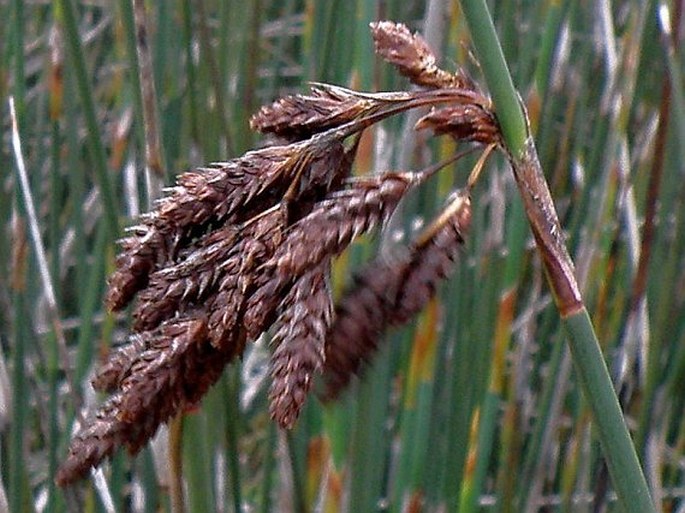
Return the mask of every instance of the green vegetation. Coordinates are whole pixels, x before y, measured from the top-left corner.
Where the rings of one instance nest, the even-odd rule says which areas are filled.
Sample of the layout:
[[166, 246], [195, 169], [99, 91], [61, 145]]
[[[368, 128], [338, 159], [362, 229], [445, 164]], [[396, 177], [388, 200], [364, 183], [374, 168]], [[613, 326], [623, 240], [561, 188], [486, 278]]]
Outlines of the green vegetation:
[[[457, 62], [483, 87], [494, 80], [490, 62], [478, 69], [468, 54], [483, 42], [456, 2], [389, 0], [385, 2], [179, 0], [175, 2], [29, 2], [11, 0], [0, 5], [0, 80], [3, 135], [0, 216], [5, 241], [0, 252], [0, 510], [23, 511], [169, 511], [180, 502], [169, 461], [181, 458], [187, 511], [488, 511], [593, 511], [592, 499], [620, 512], [609, 474], [624, 476], [621, 462], [606, 466], [591, 407], [565, 341], [567, 332], [588, 334], [584, 314], [559, 318], [509, 165], [504, 159], [491, 159], [473, 193], [473, 221], [456, 273], [411, 327], [390, 332], [373, 364], [337, 404], [324, 406], [312, 397], [292, 432], [280, 432], [268, 417], [268, 344], [254, 344], [241, 363], [231, 365], [199, 407], [171, 424], [171, 443], [162, 437], [134, 459], [120, 453], [95, 477], [64, 491], [54, 486], [55, 471], [66, 450], [75, 419], [99, 402], [89, 385], [92, 369], [107, 349], [125, 339], [130, 319], [104, 311], [102, 299], [122, 231], [178, 173], [191, 167], [240, 155], [261, 142], [248, 128], [249, 115], [278, 96], [305, 90], [307, 81], [327, 82], [369, 91], [407, 89], [408, 83], [374, 56], [368, 22], [382, 18], [402, 22], [423, 33], [449, 69]], [[550, 2], [492, 2], [494, 23], [517, 90], [527, 106], [540, 161], [559, 214], [580, 287], [658, 509], [677, 512], [684, 508], [685, 388], [685, 191], [682, 178], [685, 113], [680, 36], [669, 28], [682, 26], [679, 8], [665, 2]], [[418, 169], [456, 152], [449, 138], [427, 140], [407, 116], [386, 121], [361, 143], [355, 174], [392, 169]], [[443, 172], [406, 201], [382, 245], [392, 246], [395, 232], [428, 222], [452, 188], [463, 185], [476, 157]], [[370, 243], [357, 244], [334, 265], [334, 291], [339, 294], [357, 266], [375, 253]], [[8, 95], [13, 95], [35, 219], [23, 192], [11, 140]], [[519, 146], [521, 126], [514, 121], [503, 128], [511, 149]], [[492, 89], [496, 109], [519, 111]], [[142, 4], [147, 7], [147, 38], [139, 34]], [[31, 225], [35, 220], [42, 244], [32, 238]]]

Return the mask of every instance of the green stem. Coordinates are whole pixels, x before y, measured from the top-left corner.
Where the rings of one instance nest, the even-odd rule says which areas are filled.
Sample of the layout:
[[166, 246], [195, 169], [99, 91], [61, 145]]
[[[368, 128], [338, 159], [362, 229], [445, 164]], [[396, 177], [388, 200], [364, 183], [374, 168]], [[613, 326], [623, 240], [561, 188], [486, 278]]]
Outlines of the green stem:
[[581, 311], [562, 319], [567, 334], [575, 368], [583, 388], [585, 397], [591, 408], [607, 464], [616, 492], [625, 511], [629, 513], [656, 512], [633, 444], [623, 417], [620, 405], [618, 400], [589, 316], [584, 307]]
[[593, 327], [582, 300], [575, 277], [573, 264], [567, 251], [556, 211], [532, 140], [529, 136], [524, 112], [508, 72], [485, 0], [462, 0], [461, 4], [471, 33], [475, 35], [474, 42], [487, 84], [490, 88], [514, 174], [550, 287], [567, 332], [574, 363], [585, 396], [588, 401], [619, 502], [626, 513], [645, 513], [656, 512], [617, 398]]
[[269, 513], [272, 509], [272, 492], [274, 472], [271, 470], [274, 468], [275, 454], [274, 454], [277, 449], [277, 440], [278, 434], [275, 425], [275, 423], [271, 422], [268, 427], [267, 442], [264, 470], [265, 474], [262, 483], [262, 502], [259, 510], [264, 513]]
[[526, 137], [526, 124], [521, 107], [518, 94], [515, 88], [510, 74], [488, 9], [485, 0], [461, 0], [461, 6], [472, 36], [473, 41], [495, 108], [497, 116], [507, 147], [514, 157], [518, 157], [525, 151]]

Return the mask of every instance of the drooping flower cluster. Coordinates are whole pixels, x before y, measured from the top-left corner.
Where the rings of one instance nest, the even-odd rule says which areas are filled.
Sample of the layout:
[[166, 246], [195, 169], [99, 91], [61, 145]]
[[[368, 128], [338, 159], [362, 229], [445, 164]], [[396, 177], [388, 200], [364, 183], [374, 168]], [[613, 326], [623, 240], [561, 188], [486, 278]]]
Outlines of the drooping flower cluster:
[[135, 454], [173, 414], [197, 403], [220, 376], [226, 364], [241, 354], [245, 346], [273, 326], [270, 414], [284, 429], [293, 426], [317, 375], [322, 373], [326, 398], [335, 398], [373, 353], [384, 329], [407, 322], [434, 295], [438, 282], [449, 273], [470, 222], [469, 191], [457, 191], [434, 223], [396, 259], [373, 261], [357, 278], [354, 286], [334, 307], [328, 285], [331, 262], [358, 236], [382, 226], [407, 192], [442, 167], [442, 163], [420, 172], [390, 172], [356, 179], [350, 176], [361, 131], [380, 120], [415, 107], [435, 106], [416, 126], [465, 141], [498, 145], [499, 129], [487, 97], [462, 73], [452, 74], [437, 67], [435, 57], [423, 39], [398, 23], [380, 22], [371, 25], [377, 52], [423, 90], [393, 93], [360, 93], [335, 86], [319, 85], [308, 95], [289, 96], [261, 109], [251, 120], [251, 128], [282, 137], [288, 144], [251, 151], [237, 159], [186, 172], [158, 203], [127, 232], [105, 299], [110, 310], [120, 310], [133, 302], [133, 332], [128, 343], [110, 354], [92, 381], [94, 388], [112, 394], [72, 441], [69, 453], [57, 476], [61, 485], [76, 480], [122, 445]]

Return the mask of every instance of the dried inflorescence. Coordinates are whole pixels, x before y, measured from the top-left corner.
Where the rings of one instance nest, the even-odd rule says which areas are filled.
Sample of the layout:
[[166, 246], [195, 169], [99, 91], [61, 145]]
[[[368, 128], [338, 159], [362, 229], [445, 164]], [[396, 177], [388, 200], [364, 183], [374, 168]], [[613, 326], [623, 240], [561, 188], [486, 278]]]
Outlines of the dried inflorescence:
[[455, 88], [469, 90], [476, 90], [476, 86], [463, 70], [459, 70], [454, 74], [439, 68], [436, 63], [437, 59], [427, 42], [418, 34], [412, 34], [405, 25], [387, 21], [381, 21], [370, 24], [375, 46], [375, 51], [387, 61], [394, 65], [402, 75], [407, 77], [413, 83], [420, 86], [432, 88]]
[[423, 309], [436, 292], [437, 284], [449, 275], [453, 267], [461, 243], [471, 221], [471, 200], [466, 191], [457, 191], [443, 213], [408, 250], [392, 259], [379, 258], [365, 267], [363, 271], [356, 276], [354, 285], [344, 296], [335, 309], [335, 321], [328, 332], [324, 372], [325, 386], [323, 397], [330, 400], [336, 398], [362, 366], [376, 351], [380, 336], [388, 327], [404, 324]]
[[250, 119], [250, 127], [254, 130], [264, 133], [271, 133], [290, 140], [298, 140], [305, 139], [316, 133], [345, 124], [354, 120], [365, 114], [369, 114], [378, 109], [378, 102], [361, 96], [352, 91], [339, 87], [322, 84], [313, 88], [310, 95], [299, 95], [287, 96], [278, 100], [271, 105], [264, 106]]
[[355, 286], [334, 309], [328, 286], [331, 264], [359, 235], [381, 227], [407, 192], [445, 165], [438, 164], [419, 172], [386, 172], [370, 177], [350, 177], [361, 132], [378, 121], [416, 107], [437, 106], [416, 125], [460, 140], [488, 145], [499, 144], [499, 128], [488, 99], [463, 72], [450, 73], [439, 68], [427, 43], [402, 25], [382, 21], [371, 25], [377, 52], [423, 89], [391, 93], [361, 93], [329, 85], [316, 85], [310, 95], [289, 96], [261, 109], [251, 120], [252, 127], [292, 142], [245, 153], [242, 157], [184, 173], [162, 199], [127, 232], [105, 299], [110, 310], [120, 310], [133, 302], [133, 331], [128, 343], [113, 352], [96, 373], [92, 383], [95, 389], [113, 394], [73, 439], [67, 458], [56, 477], [60, 485], [75, 481], [121, 446], [135, 454], [168, 418], [196, 404], [221, 374], [225, 365], [242, 354], [245, 346], [273, 326], [270, 394], [270, 415], [285, 429], [293, 426], [317, 375], [323, 374], [326, 398], [336, 397], [371, 356], [385, 328], [404, 323], [421, 310], [451, 269], [471, 216], [468, 192], [458, 192], [435, 222], [406, 252], [393, 259], [375, 261], [357, 278]]
[[271, 416], [284, 428], [291, 428], [299, 414], [316, 374], [320, 372], [324, 362], [326, 337], [332, 316], [332, 302], [327, 280], [330, 262], [325, 261], [304, 274], [285, 296], [280, 306], [281, 312], [275, 324], [275, 328], [271, 343], [274, 348], [271, 369], [272, 384], [269, 394]]
[[438, 108], [434, 108], [427, 114], [418, 120], [415, 126], [416, 130], [430, 129], [437, 135], [447, 134], [459, 141], [469, 141], [489, 144], [499, 140], [499, 130], [494, 115], [490, 109], [480, 105], [470, 104], [457, 105]]
[[202, 313], [197, 311], [195, 318], [191, 316], [170, 320], [144, 337], [144, 348], [132, 359], [119, 360], [121, 367], [114, 368], [103, 385], [117, 390], [73, 440], [68, 458], [59, 469], [57, 479], [60, 484], [65, 484], [83, 475], [89, 467], [97, 465], [119, 447], [124, 446], [131, 453], [137, 453], [155, 433], [159, 425], [177, 412], [195, 405], [220, 376], [225, 365], [236, 354], [226, 351], [220, 352], [207, 343], [207, 325]]

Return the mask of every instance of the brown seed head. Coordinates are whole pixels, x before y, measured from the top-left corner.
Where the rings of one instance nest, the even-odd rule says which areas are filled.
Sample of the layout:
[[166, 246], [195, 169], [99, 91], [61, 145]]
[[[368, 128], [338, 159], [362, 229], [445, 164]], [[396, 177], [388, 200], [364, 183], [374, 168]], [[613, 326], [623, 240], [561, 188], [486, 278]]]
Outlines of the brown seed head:
[[195, 404], [219, 377], [225, 365], [234, 355], [229, 352], [219, 352], [204, 342], [206, 335], [206, 321], [199, 319], [177, 319], [162, 326], [149, 335], [150, 345], [131, 362], [129, 371], [119, 384], [119, 392], [110, 398], [72, 441], [67, 459], [58, 471], [57, 482], [62, 486], [85, 476], [90, 467], [96, 466], [117, 448], [124, 445], [131, 454], [136, 454], [154, 434], [161, 423], [166, 421], [177, 411]]
[[471, 213], [470, 197], [459, 191], [445, 210], [406, 253], [393, 260], [378, 259], [368, 265], [356, 279], [353, 287], [336, 306], [334, 321], [328, 333], [324, 369], [325, 390], [322, 397], [327, 400], [335, 399], [348, 384], [353, 376], [359, 372], [363, 363], [373, 357], [382, 334], [388, 327], [404, 324], [421, 311], [435, 294], [438, 285], [451, 271], [465, 232], [470, 227]]
[[224, 163], [219, 163], [182, 174], [168, 196], [159, 200], [155, 210], [141, 218], [140, 223], [128, 231], [132, 234], [121, 241], [123, 251], [117, 258], [117, 268], [109, 280], [106, 302], [110, 309], [118, 310], [126, 306], [137, 292], [147, 286], [152, 271], [174, 261], [198, 233], [202, 235], [213, 224], [243, 222], [278, 203], [286, 192], [290, 192], [289, 202], [296, 204], [298, 200], [307, 201], [325, 192], [343, 176], [349, 172], [352, 160], [342, 142], [333, 139], [304, 142], [287, 146], [273, 147], [246, 153], [243, 157]]
[[269, 395], [271, 417], [282, 427], [288, 429], [292, 427], [300, 412], [313, 381], [314, 375], [320, 371], [323, 365], [325, 354], [324, 345], [332, 314], [332, 306], [330, 292], [326, 283], [326, 276], [330, 266], [330, 262], [324, 262], [304, 275], [293, 285], [281, 304], [281, 313], [277, 320], [272, 344], [275, 348], [271, 364], [271, 372], [272, 382]]
[[438, 282], [449, 273], [470, 219], [470, 204], [467, 193], [458, 194], [442, 214], [405, 253], [392, 260], [373, 261], [337, 307], [335, 323], [331, 325], [331, 298], [326, 282], [332, 261], [357, 237], [383, 224], [410, 188], [422, 182], [449, 162], [438, 163], [417, 173], [391, 173], [365, 178], [349, 178], [361, 131], [387, 117], [417, 107], [443, 105], [420, 120], [416, 127], [449, 134], [458, 139], [490, 144], [498, 142], [498, 127], [487, 98], [462, 74], [450, 74], [436, 66], [435, 57], [424, 40], [401, 25], [381, 21], [372, 25], [377, 51], [415, 83], [430, 88], [408, 92], [362, 93], [320, 84], [307, 96], [290, 96], [261, 109], [252, 119], [252, 127], [300, 142], [253, 151], [231, 161], [217, 163], [182, 174], [150, 213], [143, 215], [123, 239], [105, 301], [111, 310], [122, 309], [138, 294], [131, 338], [105, 361], [93, 380], [94, 388], [114, 393], [75, 437], [56, 479], [62, 486], [80, 477], [122, 445], [135, 454], [171, 416], [196, 404], [221, 374], [225, 364], [241, 354], [247, 341], [253, 340], [275, 323], [270, 414], [282, 427], [290, 428], [299, 415], [315, 375], [323, 370], [328, 397], [335, 397], [373, 354], [385, 328], [409, 321], [435, 293]]
[[436, 57], [426, 41], [418, 34], [412, 34], [405, 25], [388, 21], [379, 21], [370, 24], [372, 35], [375, 45], [375, 51], [384, 59], [395, 66], [401, 74], [407, 77], [413, 83], [420, 86], [432, 88], [452, 88], [475, 89], [473, 82], [463, 73], [453, 74], [439, 68], [436, 64]]
[[437, 135], [448, 134], [458, 141], [472, 141], [487, 145], [500, 142], [500, 130], [494, 114], [489, 110], [479, 105], [471, 104], [462, 104], [432, 109], [428, 114], [419, 119], [415, 126], [415, 130], [431, 129]]
[[353, 94], [345, 89], [326, 85], [321, 85], [313, 88], [310, 95], [293, 95], [282, 98], [267, 106], [263, 106], [250, 120], [250, 127], [254, 130], [264, 133], [271, 133], [294, 141], [308, 138], [315, 134], [351, 121], [362, 115], [371, 113], [379, 106], [379, 102]]

